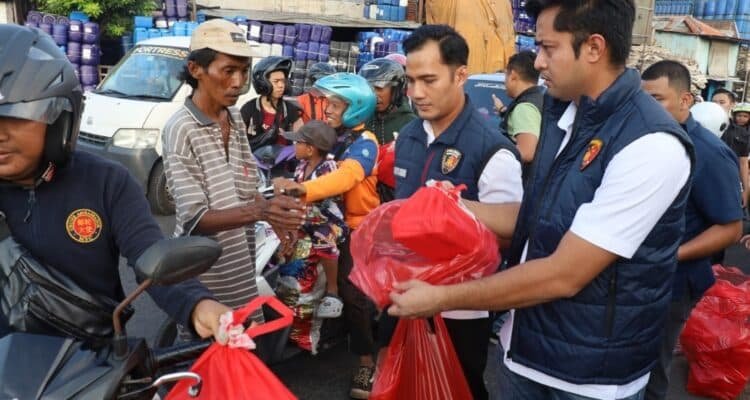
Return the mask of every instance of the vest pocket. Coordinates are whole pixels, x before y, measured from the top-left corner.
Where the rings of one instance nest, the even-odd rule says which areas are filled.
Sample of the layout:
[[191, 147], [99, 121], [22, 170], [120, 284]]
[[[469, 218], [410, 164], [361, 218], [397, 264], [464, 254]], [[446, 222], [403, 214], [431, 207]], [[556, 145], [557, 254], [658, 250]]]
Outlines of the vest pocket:
[[617, 273], [617, 270], [615, 267], [609, 281], [609, 287], [607, 303], [606, 307], [605, 328], [606, 337], [611, 337], [613, 332], [616, 301]]

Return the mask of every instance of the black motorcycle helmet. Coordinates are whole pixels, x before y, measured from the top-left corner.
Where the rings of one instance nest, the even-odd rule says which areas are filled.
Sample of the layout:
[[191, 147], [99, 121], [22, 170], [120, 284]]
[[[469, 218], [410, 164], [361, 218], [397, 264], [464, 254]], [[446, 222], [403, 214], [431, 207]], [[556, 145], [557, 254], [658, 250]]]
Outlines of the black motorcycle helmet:
[[80, 120], [83, 108], [83, 97], [81, 87], [70, 62], [51, 37], [39, 29], [10, 24], [0, 24], [0, 117], [9, 117], [43, 122], [47, 124], [44, 149], [39, 175], [46, 171], [50, 163], [60, 168], [65, 165], [74, 149], [79, 131]]
[[[273, 89], [268, 77], [272, 73], [276, 71], [282, 71], [287, 79], [289, 78], [292, 68], [292, 61], [290, 58], [277, 56], [270, 56], [261, 60], [253, 67], [252, 74], [252, 85], [257, 94], [263, 96], [268, 96], [272, 93]], [[285, 95], [291, 91], [290, 85], [287, 83], [285, 90]]]
[[337, 72], [333, 66], [328, 63], [324, 62], [318, 62], [309, 67], [308, 74], [313, 84], [314, 82], [326, 76], [331, 75]]
[[366, 79], [371, 86], [382, 88], [388, 86], [393, 86], [391, 104], [398, 108], [401, 105], [404, 98], [405, 86], [406, 81], [404, 68], [397, 62], [384, 58], [380, 58], [371, 61], [362, 66], [358, 74]]

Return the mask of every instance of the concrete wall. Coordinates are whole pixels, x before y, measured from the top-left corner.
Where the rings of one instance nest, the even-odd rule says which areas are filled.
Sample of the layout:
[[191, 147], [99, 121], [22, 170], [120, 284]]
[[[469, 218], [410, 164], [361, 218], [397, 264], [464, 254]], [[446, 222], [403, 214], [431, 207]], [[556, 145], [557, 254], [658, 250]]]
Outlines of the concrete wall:
[[676, 33], [657, 31], [655, 34], [655, 41], [662, 47], [669, 50], [673, 54], [692, 59], [697, 62], [701, 71], [705, 73], [708, 67], [709, 45], [709, 41], [694, 35], [688, 35]]
[[0, 0], [0, 23], [10, 23], [15, 21], [10, 21], [12, 14], [11, 12], [12, 2]]

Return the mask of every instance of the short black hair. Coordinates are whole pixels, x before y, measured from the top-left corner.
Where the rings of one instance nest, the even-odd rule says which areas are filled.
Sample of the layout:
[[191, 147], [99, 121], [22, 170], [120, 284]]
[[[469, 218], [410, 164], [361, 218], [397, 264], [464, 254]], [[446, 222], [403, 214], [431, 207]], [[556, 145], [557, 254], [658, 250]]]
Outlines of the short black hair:
[[632, 33], [635, 17], [635, 5], [633, 0], [528, 0], [526, 4], [526, 13], [533, 18], [537, 18], [542, 11], [551, 7], [560, 7], [560, 11], [554, 22], [554, 29], [559, 32], [570, 32], [573, 36], [573, 48], [576, 58], [580, 55], [580, 48], [583, 42], [592, 34], [599, 34], [603, 36], [609, 50], [611, 63], [618, 66], [624, 66], [629, 55], [632, 41]]
[[188, 67], [187, 62], [193, 61], [202, 68], [207, 68], [216, 59], [218, 52], [209, 48], [205, 48], [193, 51], [188, 56], [187, 61], [181, 72], [180, 71], [179, 79], [187, 82], [195, 90], [198, 86], [198, 82], [190, 73]]
[[535, 84], [538, 82], [540, 73], [534, 67], [534, 63], [536, 58], [536, 54], [530, 50], [526, 50], [515, 54], [510, 57], [506, 66], [507, 72], [514, 71], [520, 76], [523, 81]]
[[437, 42], [439, 46], [441, 56], [441, 60], [443, 64], [455, 67], [463, 66], [468, 64], [469, 49], [466, 40], [454, 29], [447, 25], [422, 25], [414, 31], [403, 43], [404, 54], [408, 55], [411, 52], [419, 50], [427, 43], [431, 41]]
[[711, 97], [713, 100], [713, 97], [719, 94], [723, 94], [727, 95], [732, 103], [735, 103], [737, 99], [734, 93], [728, 90], [723, 88], [718, 88], [720, 89], [715, 90], [712, 95]]
[[673, 60], [662, 60], [648, 67], [642, 74], [642, 80], [648, 81], [655, 80], [665, 77], [667, 78], [669, 86], [681, 92], [689, 92], [691, 87], [691, 77], [688, 68], [680, 62]]

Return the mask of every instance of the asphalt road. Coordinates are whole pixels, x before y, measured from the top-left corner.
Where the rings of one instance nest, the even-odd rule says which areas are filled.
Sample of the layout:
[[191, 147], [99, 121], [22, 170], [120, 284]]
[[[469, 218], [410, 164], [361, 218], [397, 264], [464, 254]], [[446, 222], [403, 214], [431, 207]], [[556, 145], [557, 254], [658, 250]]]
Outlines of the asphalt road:
[[[348, 399], [348, 388], [351, 371], [356, 365], [356, 359], [348, 353], [346, 342], [317, 355], [301, 354], [271, 367], [277, 375], [300, 399], [311, 400], [325, 400]], [[135, 301], [136, 314], [127, 325], [129, 335], [145, 337], [152, 341], [160, 325], [165, 318], [165, 314], [155, 306], [148, 296], [144, 295]], [[677, 356], [673, 365], [668, 400], [696, 400], [705, 398], [689, 395], [685, 388], [688, 372], [688, 365], [683, 357]], [[738, 266], [750, 275], [749, 252], [740, 246], [732, 246], [727, 252], [725, 262], [728, 265]], [[496, 395], [495, 377], [497, 372], [498, 358], [497, 350], [494, 345], [488, 348], [489, 356], [485, 379], [491, 394]], [[135, 286], [132, 271], [121, 261], [120, 269], [127, 292]], [[157, 217], [159, 223], [165, 233], [171, 233], [173, 228], [173, 217]], [[750, 399], [750, 395], [744, 394], [741, 399]]]

